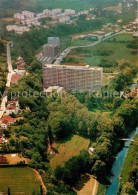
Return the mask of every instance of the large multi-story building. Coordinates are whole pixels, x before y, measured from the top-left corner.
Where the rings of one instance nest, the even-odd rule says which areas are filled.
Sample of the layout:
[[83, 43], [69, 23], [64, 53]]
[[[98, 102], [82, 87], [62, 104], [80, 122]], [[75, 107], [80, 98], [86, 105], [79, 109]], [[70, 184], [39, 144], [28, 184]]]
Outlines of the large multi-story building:
[[43, 52], [42, 52], [44, 57], [49, 57], [53, 58], [58, 55], [58, 46], [54, 44], [45, 44], [43, 47]]
[[60, 46], [60, 41], [59, 37], [48, 37], [48, 44], [53, 44], [58, 46], [59, 48]]
[[46, 64], [44, 65], [43, 66], [43, 84], [45, 89], [46, 89], [50, 86], [57, 86], [64, 87], [66, 90], [71, 91], [93, 91], [101, 89], [102, 83], [103, 68], [95, 67], [89, 67], [89, 65], [85, 66], [76, 66], [60, 65]]

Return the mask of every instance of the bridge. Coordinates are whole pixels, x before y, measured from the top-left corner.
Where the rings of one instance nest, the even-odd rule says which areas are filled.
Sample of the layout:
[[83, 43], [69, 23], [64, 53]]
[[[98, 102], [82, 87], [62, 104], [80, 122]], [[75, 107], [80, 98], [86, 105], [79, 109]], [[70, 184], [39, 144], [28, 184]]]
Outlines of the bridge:
[[126, 141], [134, 142], [135, 140], [127, 138], [124, 138], [119, 140]]

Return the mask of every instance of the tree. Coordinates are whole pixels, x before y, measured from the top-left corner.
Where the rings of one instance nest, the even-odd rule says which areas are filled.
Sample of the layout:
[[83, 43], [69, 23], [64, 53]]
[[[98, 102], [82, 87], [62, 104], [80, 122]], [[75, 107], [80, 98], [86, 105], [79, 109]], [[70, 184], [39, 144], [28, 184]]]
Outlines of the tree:
[[112, 119], [113, 120], [114, 132], [119, 138], [121, 136], [127, 133], [125, 131], [125, 126], [123, 118], [118, 116], [114, 115]]
[[106, 178], [107, 173], [106, 170], [106, 165], [103, 161], [99, 160], [96, 160], [95, 165], [94, 163], [94, 167], [93, 165], [91, 172], [92, 170], [92, 174], [93, 174], [97, 177], [99, 181], [105, 181], [104, 178]]
[[52, 133], [51, 128], [48, 124], [48, 134], [50, 145], [52, 145], [53, 141], [53, 137]]
[[8, 186], [8, 195], [11, 195], [10, 188]]
[[3, 52], [4, 54], [5, 48], [4, 43], [0, 40], [0, 54], [1, 56]]
[[63, 172], [63, 168], [59, 165], [57, 165], [55, 171], [54, 169], [54, 174], [56, 178], [60, 180], [62, 178]]
[[43, 195], [43, 189], [41, 184], [40, 187], [40, 195]]
[[119, 97], [116, 97], [113, 101], [113, 109], [118, 109], [116, 108], [120, 107], [121, 104], [123, 100]]
[[72, 131], [72, 124], [70, 122], [70, 117], [65, 115], [62, 111], [57, 111], [59, 112], [51, 112], [48, 120], [48, 124], [51, 128], [52, 133], [56, 136], [57, 139], [60, 139], [65, 137], [71, 133]]
[[136, 191], [134, 187], [134, 184], [130, 182], [126, 182], [128, 183], [124, 184], [121, 192], [121, 195], [125, 195], [123, 194], [128, 195], [136, 195]]

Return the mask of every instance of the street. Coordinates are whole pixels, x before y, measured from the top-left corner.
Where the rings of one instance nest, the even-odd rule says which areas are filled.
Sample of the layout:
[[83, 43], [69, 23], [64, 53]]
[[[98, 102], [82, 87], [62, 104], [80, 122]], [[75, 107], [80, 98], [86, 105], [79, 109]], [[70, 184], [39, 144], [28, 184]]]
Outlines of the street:
[[69, 54], [72, 49], [83, 48], [92, 47], [100, 43], [101, 43], [101, 42], [114, 37], [127, 31], [125, 30], [123, 30], [119, 32], [108, 36], [93, 43], [89, 45], [79, 46], [69, 47], [64, 50], [54, 63], [55, 64], [60, 64], [62, 62], [63, 58], [64, 58]]
[[6, 87], [10, 87], [11, 79], [11, 78], [14, 73], [12, 66], [11, 60], [10, 47], [9, 43], [7, 43], [7, 57], [8, 69], [8, 73]]

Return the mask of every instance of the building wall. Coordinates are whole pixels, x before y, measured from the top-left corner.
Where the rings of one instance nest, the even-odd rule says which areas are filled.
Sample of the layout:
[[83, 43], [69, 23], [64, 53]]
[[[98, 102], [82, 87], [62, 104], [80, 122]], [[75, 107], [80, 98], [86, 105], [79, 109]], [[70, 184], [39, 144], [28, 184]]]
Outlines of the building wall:
[[48, 57], [56, 57], [54, 56], [58, 55], [58, 46], [54, 45], [56, 46], [52, 45], [47, 45], [49, 44], [43, 46], [43, 56]]
[[60, 42], [59, 37], [48, 37], [48, 44], [54, 44], [58, 46], [59, 47], [60, 46]]
[[101, 68], [83, 68], [85, 67], [79, 68], [75, 68], [75, 66], [71, 67], [73, 68], [68, 68], [68, 66], [55, 65], [51, 65], [51, 67], [44, 65], [43, 68], [43, 80], [44, 88], [48, 88], [50, 86], [59, 86], [63, 87], [69, 91], [91, 91], [98, 90], [101, 88], [102, 84], [102, 79], [103, 69]]

